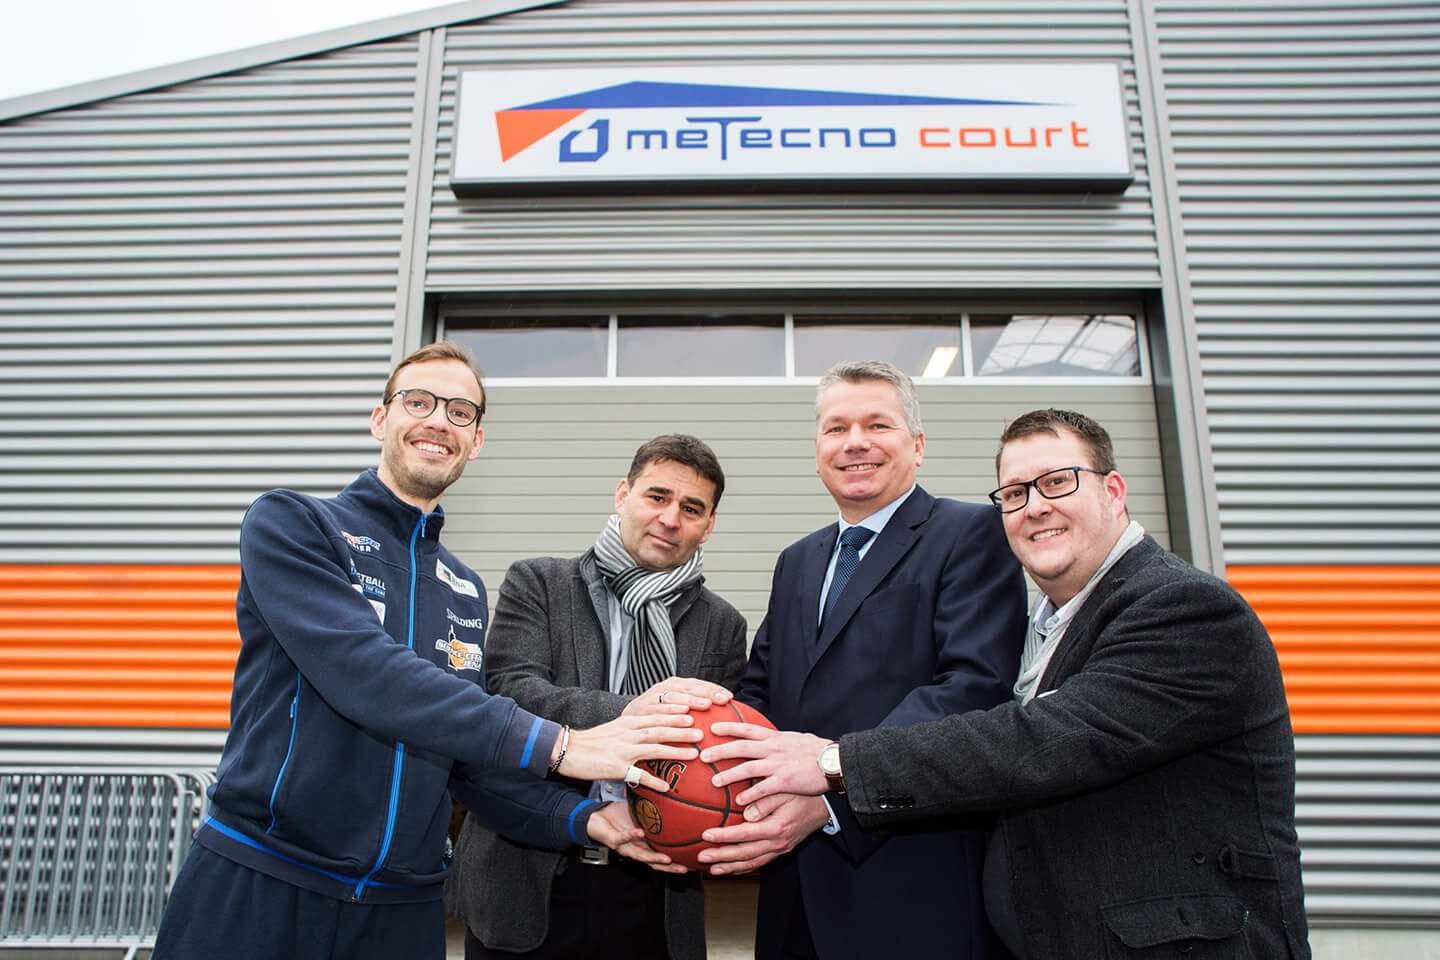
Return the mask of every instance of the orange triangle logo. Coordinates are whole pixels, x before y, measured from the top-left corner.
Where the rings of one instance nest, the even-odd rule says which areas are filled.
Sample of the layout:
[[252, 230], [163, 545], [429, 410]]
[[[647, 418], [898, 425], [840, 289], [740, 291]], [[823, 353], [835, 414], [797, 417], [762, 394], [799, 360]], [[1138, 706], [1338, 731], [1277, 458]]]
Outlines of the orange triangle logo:
[[512, 110], [497, 112], [495, 116], [502, 160], [506, 161], [556, 129], [583, 113], [585, 109], [553, 109], [549, 110]]

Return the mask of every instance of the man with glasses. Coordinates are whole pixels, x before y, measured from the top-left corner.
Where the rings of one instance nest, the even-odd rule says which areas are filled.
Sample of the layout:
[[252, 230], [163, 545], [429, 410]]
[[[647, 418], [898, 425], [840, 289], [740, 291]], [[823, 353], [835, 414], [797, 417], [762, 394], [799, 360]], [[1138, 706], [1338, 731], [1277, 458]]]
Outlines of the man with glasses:
[[783, 795], [843, 792], [862, 825], [872, 828], [989, 812], [1000, 814], [984, 867], [987, 914], [1011, 952], [1021, 960], [1176, 955], [1305, 959], [1309, 956], [1294, 813], [1294, 745], [1278, 662], [1266, 630], [1236, 591], [1164, 550], [1127, 515], [1125, 478], [1116, 470], [1110, 437], [1098, 423], [1070, 410], [1036, 410], [1006, 428], [997, 457], [998, 488], [990, 496], [1003, 517], [1010, 546], [1040, 590], [1012, 703], [906, 728], [881, 728], [830, 739], [727, 724], [714, 730], [752, 739], [706, 750], [701, 759], [753, 758], [716, 777], [718, 783], [764, 778], [737, 798], [758, 818]]
[[446, 869], [451, 790], [496, 829], [531, 844], [558, 849], [590, 839], [652, 863], [662, 860], [645, 845], [623, 804], [600, 805], [544, 778], [549, 774], [666, 786], [636, 765], [639, 759], [690, 759], [697, 736], [685, 714], [626, 716], [586, 731], [555, 724], [483, 690], [482, 668], [488, 609], [481, 579], [438, 542], [445, 517], [438, 500], [482, 447], [485, 398], [478, 370], [465, 349], [443, 341], [421, 349], [396, 366], [371, 417], [371, 433], [381, 444], [381, 461], [330, 500], [281, 489], [258, 498], [247, 513], [240, 532], [241, 581], [236, 606], [241, 643], [231, 703], [231, 725], [207, 816], [175, 883], [152, 956], [159, 960], [283, 957], [292, 960], [439, 960], [446, 954], [441, 888]]

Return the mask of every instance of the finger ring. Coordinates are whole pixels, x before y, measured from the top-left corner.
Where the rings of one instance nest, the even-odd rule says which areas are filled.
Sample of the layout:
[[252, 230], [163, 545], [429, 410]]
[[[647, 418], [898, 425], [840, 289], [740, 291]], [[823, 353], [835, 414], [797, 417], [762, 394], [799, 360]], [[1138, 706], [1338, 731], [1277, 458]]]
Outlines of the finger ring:
[[664, 695], [663, 691], [658, 698], [658, 703], [663, 705], [664, 701]]
[[638, 787], [641, 783], [642, 771], [638, 766], [630, 765], [627, 769], [624, 779], [626, 786], [632, 788]]

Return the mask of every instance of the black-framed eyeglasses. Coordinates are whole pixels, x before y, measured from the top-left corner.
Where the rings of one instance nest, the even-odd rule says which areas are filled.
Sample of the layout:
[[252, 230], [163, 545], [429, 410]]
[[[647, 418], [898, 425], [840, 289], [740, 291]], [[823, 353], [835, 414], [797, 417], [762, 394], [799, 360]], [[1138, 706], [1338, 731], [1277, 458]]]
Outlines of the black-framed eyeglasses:
[[1070, 466], [1049, 471], [1027, 482], [1009, 484], [998, 488], [988, 495], [992, 503], [1002, 514], [1015, 512], [1027, 506], [1031, 489], [1036, 490], [1044, 498], [1053, 500], [1068, 496], [1078, 491], [1081, 471], [1106, 476], [1107, 472], [1081, 466]]
[[419, 388], [410, 388], [396, 391], [384, 400], [385, 406], [398, 397], [401, 401], [401, 407], [415, 419], [424, 419], [432, 414], [438, 403], [443, 401], [446, 418], [455, 426], [464, 428], [477, 424], [484, 412], [481, 407], [469, 399], [440, 397], [427, 390]]

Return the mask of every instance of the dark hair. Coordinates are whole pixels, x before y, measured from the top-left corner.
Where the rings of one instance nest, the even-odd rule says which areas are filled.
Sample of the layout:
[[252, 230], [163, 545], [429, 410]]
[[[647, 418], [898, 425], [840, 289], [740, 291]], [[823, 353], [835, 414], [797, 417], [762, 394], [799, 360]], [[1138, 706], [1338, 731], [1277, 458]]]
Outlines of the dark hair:
[[1092, 468], [1107, 474], [1116, 470], [1112, 441], [1107, 431], [1094, 420], [1078, 412], [1052, 408], [1028, 412], [1011, 421], [1002, 434], [995, 461], [998, 480], [1001, 453], [1008, 443], [1040, 433], [1060, 436], [1062, 430], [1075, 434], [1087, 448]]
[[483, 383], [482, 374], [470, 350], [463, 345], [453, 341], [441, 340], [422, 347], [413, 352], [395, 365], [388, 378], [382, 396], [382, 402], [393, 394], [393, 386], [400, 371], [411, 364], [443, 360], [454, 360], [466, 364], [474, 375], [480, 390], [479, 414], [483, 418], [486, 408], [486, 393]]
[[656, 437], [641, 445], [634, 455], [627, 477], [627, 482], [632, 485], [649, 464], [659, 461], [671, 461], [690, 468], [714, 485], [714, 501], [711, 505], [712, 512], [717, 508], [725, 488], [725, 477], [717, 457], [708, 445], [694, 436], [681, 434], [670, 434]]

